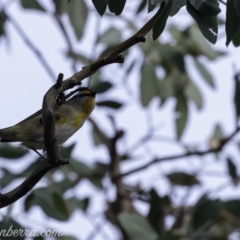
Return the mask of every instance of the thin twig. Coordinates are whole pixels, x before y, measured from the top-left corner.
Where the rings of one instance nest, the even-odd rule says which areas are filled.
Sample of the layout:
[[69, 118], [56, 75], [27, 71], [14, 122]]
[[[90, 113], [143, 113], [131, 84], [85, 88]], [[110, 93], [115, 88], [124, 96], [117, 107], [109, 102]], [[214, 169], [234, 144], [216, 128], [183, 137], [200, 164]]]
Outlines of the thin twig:
[[188, 157], [193, 156], [199, 156], [208, 155], [206, 154], [217, 152], [223, 149], [224, 146], [240, 131], [240, 127], [237, 127], [233, 133], [231, 134], [226, 138], [221, 141], [218, 147], [213, 149], [211, 148], [207, 150], [203, 151], [197, 151], [189, 152], [173, 156], [166, 157], [160, 158], [156, 158], [153, 160], [139, 167], [122, 174], [114, 176], [114, 180], [116, 178], [121, 178], [129, 175], [136, 172], [143, 170], [156, 163], [162, 162], [165, 161], [174, 160]]
[[57, 23], [62, 33], [64, 38], [66, 41], [69, 51], [69, 52], [73, 53], [73, 59], [72, 68], [73, 72], [77, 72], [77, 63], [75, 55], [75, 50], [74, 52], [73, 46], [71, 42], [70, 38], [64, 25], [61, 19], [61, 17], [56, 14], [53, 15], [53, 16]]
[[44, 57], [40, 51], [27, 36], [23, 30], [17, 22], [18, 21], [15, 21], [13, 17], [8, 14], [2, 9], [2, 12], [10, 23], [11, 23], [20, 36], [27, 46], [27, 47], [31, 49], [31, 50], [35, 55], [51, 78], [55, 80], [55, 74], [51, 68], [47, 61]]
[[222, 3], [222, 4], [226, 5], [226, 2], [222, 1], [224, 0], [220, 0], [218, 1]]

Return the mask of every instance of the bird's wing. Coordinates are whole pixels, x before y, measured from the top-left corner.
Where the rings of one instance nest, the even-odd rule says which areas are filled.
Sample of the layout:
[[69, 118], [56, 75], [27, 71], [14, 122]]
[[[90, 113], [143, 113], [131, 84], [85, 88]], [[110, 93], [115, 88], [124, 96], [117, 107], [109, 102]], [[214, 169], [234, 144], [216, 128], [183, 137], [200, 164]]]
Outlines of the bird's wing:
[[17, 125], [21, 123], [25, 122], [25, 121], [35, 117], [41, 115], [42, 110], [41, 109], [39, 110], [25, 119], [16, 124]]

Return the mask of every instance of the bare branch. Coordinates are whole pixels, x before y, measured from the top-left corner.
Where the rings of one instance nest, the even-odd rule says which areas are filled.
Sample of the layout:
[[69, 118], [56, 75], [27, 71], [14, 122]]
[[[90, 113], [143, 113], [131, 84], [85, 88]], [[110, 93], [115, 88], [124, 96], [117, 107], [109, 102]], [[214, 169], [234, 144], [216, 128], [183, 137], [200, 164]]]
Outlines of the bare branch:
[[[20, 186], [8, 193], [0, 195], [0, 207], [4, 207], [9, 205], [23, 196], [34, 187], [39, 180], [51, 169], [59, 166], [68, 162], [61, 159], [55, 140], [55, 113], [56, 97], [63, 92], [76, 86], [77, 85], [81, 84], [81, 81], [90, 76], [100, 68], [106, 65], [114, 63], [123, 63], [123, 58], [120, 54], [138, 42], [145, 41], [144, 36], [149, 32], [160, 15], [164, 7], [164, 3], [162, 3], [157, 13], [133, 36], [115, 48], [108, 54], [88, 66], [84, 67], [81, 71], [77, 72], [71, 77], [63, 81], [63, 75], [59, 74], [56, 84], [51, 87], [44, 96], [42, 108], [42, 117], [44, 128], [44, 141], [47, 153], [47, 157], [48, 161], [45, 161], [38, 167], [33, 172]], [[116, 148], [116, 143], [123, 135], [123, 131], [117, 131], [114, 137], [109, 139], [110, 141], [108, 147], [109, 153], [111, 157], [112, 176], [120, 175], [119, 164], [120, 160]], [[32, 43], [28, 39], [19, 26], [7, 15], [6, 16], [13, 24], [21, 36], [45, 67], [49, 74], [53, 77], [54, 74], [50, 71], [46, 62], [40, 53]], [[126, 199], [124, 188], [121, 179], [116, 179], [112, 178], [112, 181], [116, 183], [119, 199], [120, 209], [133, 208], [133, 207], [129, 199]]]
[[54, 163], [54, 164], [47, 162], [49, 161], [43, 160], [39, 165], [31, 174], [25, 181], [16, 188], [9, 192], [4, 194], [0, 194], [0, 208], [6, 207], [7, 206], [13, 203], [28, 193], [38, 182], [48, 171], [61, 165], [60, 163]]
[[222, 3], [222, 4], [226, 5], [226, 2], [222, 1], [224, 0], [220, 0], [218, 1]]
[[165, 157], [161, 158], [157, 158], [139, 167], [122, 174], [114, 176], [114, 180], [116, 178], [121, 178], [129, 175], [136, 172], [143, 170], [156, 163], [167, 161], [180, 159], [192, 156], [201, 156], [216, 152], [221, 151], [226, 144], [240, 131], [240, 126], [238, 126], [232, 134], [231, 134], [226, 138], [221, 141], [218, 147], [213, 149], [211, 148], [204, 151], [197, 151], [189, 152], [173, 156]]
[[44, 57], [41, 52], [33, 43], [27, 36], [20, 26], [18, 25], [17, 21], [15, 21], [13, 17], [9, 15], [3, 10], [1, 10], [2, 15], [6, 17], [9, 22], [11, 23], [22, 39], [25, 43], [35, 55], [45, 69], [46, 71], [52, 79], [55, 79], [55, 74], [51, 68], [47, 61]]

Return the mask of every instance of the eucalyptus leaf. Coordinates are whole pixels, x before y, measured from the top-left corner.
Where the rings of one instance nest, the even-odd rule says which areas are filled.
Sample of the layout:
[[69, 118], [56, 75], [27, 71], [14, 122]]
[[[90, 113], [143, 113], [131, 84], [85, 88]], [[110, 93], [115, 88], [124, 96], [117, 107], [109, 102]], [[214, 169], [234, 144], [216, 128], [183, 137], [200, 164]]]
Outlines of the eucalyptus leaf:
[[187, 10], [196, 22], [197, 23], [200, 30], [206, 39], [212, 43], [215, 44], [217, 40], [218, 29], [217, 18], [216, 16], [205, 16], [200, 12], [194, 8], [192, 4], [188, 0], [187, 3]]
[[6, 158], [10, 160], [11, 158], [11, 160], [15, 160], [20, 158], [24, 156], [29, 152], [28, 150], [23, 148], [24, 147], [16, 147], [11, 145], [7, 143], [1, 143], [0, 148], [0, 157]]
[[237, 34], [240, 28], [240, 16], [238, 15], [234, 5], [234, 1], [233, 0], [229, 1], [229, 0], [227, 2], [226, 20], [226, 46], [230, 45], [229, 44]]
[[173, 0], [173, 2], [170, 14], [171, 17], [178, 13], [178, 12], [182, 7], [186, 5], [186, 0]]
[[214, 16], [218, 15], [221, 11], [220, 7], [219, 9], [219, 4], [217, 0], [208, 0], [201, 4], [199, 8], [198, 7], [198, 11], [202, 13], [205, 16]]
[[186, 186], [190, 187], [191, 186], [198, 185], [200, 183], [194, 174], [190, 174], [183, 172], [174, 172], [170, 174], [169, 174], [166, 176], [171, 183], [171, 184], [176, 185], [182, 186]]
[[5, 25], [7, 18], [4, 17], [3, 14], [0, 14], [0, 38], [4, 36], [6, 32], [5, 31]]
[[155, 1], [149, 0], [148, 1], [148, 13], [149, 13], [155, 9], [156, 5], [157, 4], [153, 2]]
[[2, 166], [0, 170], [1, 176], [1, 181], [0, 185], [1, 189], [2, 189], [8, 185], [13, 181], [17, 178], [16, 177], [15, 174], [11, 172], [7, 169], [3, 167]]
[[71, 1], [67, 6], [67, 10], [70, 21], [71, 24], [74, 30], [75, 35], [78, 40], [80, 40], [83, 34], [87, 19], [88, 14], [88, 10], [84, 0], [82, 1], [74, 0], [76, 1]]
[[23, 8], [31, 10], [34, 10], [43, 11], [44, 13], [45, 9], [43, 7], [38, 1], [34, 0], [21, 0], [21, 4]]
[[126, 232], [130, 239], [145, 240], [156, 240], [157, 238], [157, 234], [153, 228], [151, 226], [147, 220], [147, 219], [139, 215], [133, 213], [123, 212], [117, 216], [117, 217], [121, 225]]
[[112, 27], [110, 28], [104, 33], [103, 34], [101, 37], [100, 35], [99, 42], [107, 44], [109, 46], [113, 46], [120, 43], [121, 41], [121, 31], [115, 28]]
[[189, 1], [194, 8], [197, 9], [205, 2], [208, 0], [189, 0]]
[[232, 199], [230, 200], [225, 202], [223, 206], [223, 210], [224, 209], [228, 212], [234, 216], [238, 219], [239, 222], [240, 220], [240, 207], [239, 209], [240, 204], [240, 200], [238, 199]]
[[126, 1], [127, 0], [117, 0], [119, 1], [113, 0], [109, 0], [108, 5], [110, 12], [115, 13], [115, 15], [120, 15], [122, 12], [124, 8]]
[[144, 10], [147, 4], [147, 0], [141, 0], [141, 2], [138, 7], [136, 12], [137, 14], [141, 12], [143, 10]]
[[100, 107], [106, 107], [114, 109], [118, 109], [122, 107], [124, 105], [121, 103], [116, 101], [110, 100], [104, 100], [106, 101], [102, 101], [96, 102], [96, 105]]
[[76, 144], [74, 143], [70, 145], [65, 147], [63, 146], [60, 147], [60, 155], [63, 157], [61, 158], [68, 159], [71, 157], [72, 153], [73, 150]]
[[159, 87], [158, 81], [159, 81], [156, 75], [155, 69], [155, 65], [152, 63], [147, 61], [142, 65], [141, 70], [141, 79], [140, 83], [141, 99], [141, 103], [145, 108], [156, 95], [158, 92], [158, 85]]
[[234, 6], [237, 13], [240, 18], [240, 1], [238, 0], [233, 0], [234, 2]]
[[69, 216], [59, 210], [55, 204], [55, 203], [52, 196], [51, 191], [47, 188], [46, 188], [42, 187], [44, 188], [39, 188], [31, 192], [32, 195], [34, 195], [30, 197], [33, 199], [27, 203], [29, 204], [25, 204], [25, 210], [28, 211], [34, 206], [39, 206], [47, 216], [60, 221], [64, 221], [68, 220]]
[[222, 128], [220, 124], [216, 124], [212, 135], [212, 139], [217, 140], [218, 140], [218, 141], [223, 139], [224, 135]]
[[109, 90], [113, 87], [112, 83], [107, 81], [99, 81], [99, 82], [95, 84], [92, 88], [93, 90], [97, 92], [97, 94], [101, 94], [104, 93]]
[[229, 157], [228, 156], [227, 161], [228, 171], [229, 175], [231, 178], [235, 186], [239, 181], [239, 177], [237, 172], [237, 168], [235, 164], [231, 158]]
[[240, 45], [240, 30], [239, 30], [233, 39], [234, 40], [232, 40], [235, 47], [239, 47]]
[[200, 198], [193, 208], [192, 213], [192, 224], [193, 230], [199, 229], [200, 228], [204, 226], [207, 222], [215, 220], [217, 216], [218, 216], [222, 206], [222, 204], [218, 199], [214, 200], [207, 199], [207, 198], [204, 194], [204, 196]]
[[202, 76], [203, 78], [210, 87], [215, 88], [215, 84], [213, 79], [211, 75], [204, 65], [199, 61], [197, 61], [199, 60], [195, 58], [194, 61], [195, 65], [199, 72]]
[[176, 126], [176, 131], [177, 137], [179, 140], [182, 135], [186, 125], [188, 118], [188, 106], [186, 98], [183, 96], [178, 96], [175, 108], [175, 112], [180, 115], [176, 118], [175, 122]]
[[168, 0], [164, 7], [164, 8], [161, 14], [158, 18], [153, 27], [153, 39], [155, 40], [160, 36], [164, 29], [168, 18], [170, 14], [173, 2], [173, 0]]
[[67, 219], [71, 216], [70, 215], [67, 204], [66, 200], [63, 197], [63, 195], [56, 191], [52, 191], [51, 194], [51, 195], [55, 209], [59, 212]]
[[187, 87], [186, 91], [187, 90], [188, 97], [189, 97], [193, 100], [196, 105], [196, 106], [199, 110], [202, 109], [203, 105], [203, 99], [201, 94], [197, 86], [192, 82], [192, 81], [188, 83]]
[[94, 5], [94, 6], [99, 14], [99, 15], [103, 16], [103, 15], [105, 12], [107, 7], [108, 1], [109, 0], [92, 0], [92, 1]]

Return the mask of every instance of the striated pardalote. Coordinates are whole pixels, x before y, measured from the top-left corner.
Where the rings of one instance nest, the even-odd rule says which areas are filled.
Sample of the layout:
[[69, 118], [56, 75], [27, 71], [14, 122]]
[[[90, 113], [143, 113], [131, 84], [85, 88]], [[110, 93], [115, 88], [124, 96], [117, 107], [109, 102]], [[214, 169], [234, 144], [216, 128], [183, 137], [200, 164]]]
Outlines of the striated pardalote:
[[[56, 105], [55, 114], [55, 136], [57, 145], [61, 145], [66, 141], [77, 131], [82, 127], [85, 121], [89, 116], [93, 110], [95, 105], [95, 93], [87, 88], [80, 88], [79, 92], [69, 99], [60, 105]], [[6, 128], [0, 130], [0, 142], [21, 142], [22, 145], [26, 147], [34, 150], [39, 149], [45, 149], [43, 134], [43, 126], [41, 118], [41, 110], [13, 126]]]

